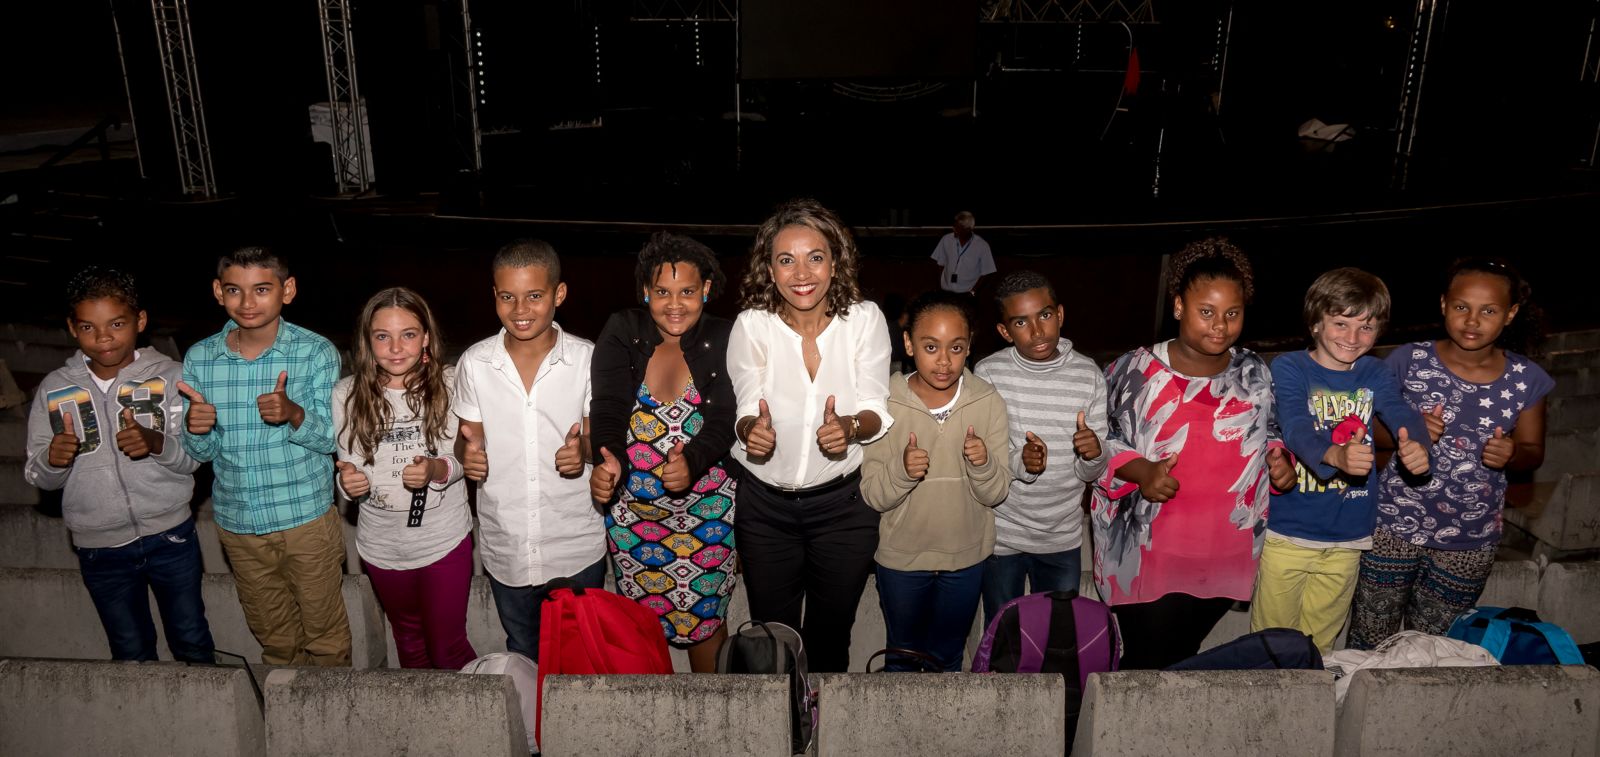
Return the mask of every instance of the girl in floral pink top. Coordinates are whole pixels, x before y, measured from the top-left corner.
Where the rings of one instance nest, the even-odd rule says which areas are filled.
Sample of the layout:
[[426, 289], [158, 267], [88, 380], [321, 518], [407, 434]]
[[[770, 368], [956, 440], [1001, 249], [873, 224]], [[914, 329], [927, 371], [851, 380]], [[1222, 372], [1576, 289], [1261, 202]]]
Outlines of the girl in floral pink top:
[[1242, 329], [1245, 306], [1254, 291], [1249, 261], [1227, 240], [1210, 239], [1189, 245], [1175, 257], [1168, 286], [1179, 331], [1177, 339], [1128, 352], [1107, 369], [1110, 462], [1096, 488], [1091, 512], [1095, 539], [1094, 576], [1101, 595], [1117, 614], [1124, 645], [1123, 669], [1159, 669], [1190, 656], [1235, 600], [1249, 600], [1272, 486], [1285, 489], [1294, 483], [1293, 469], [1279, 439], [1274, 418], [1270, 371], [1260, 356], [1234, 345]]

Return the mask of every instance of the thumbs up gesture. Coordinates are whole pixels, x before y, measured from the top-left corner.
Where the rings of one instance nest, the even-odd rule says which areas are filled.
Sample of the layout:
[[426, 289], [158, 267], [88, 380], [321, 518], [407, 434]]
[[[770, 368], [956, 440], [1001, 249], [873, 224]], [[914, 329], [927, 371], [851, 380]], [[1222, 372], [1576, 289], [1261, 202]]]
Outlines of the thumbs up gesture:
[[1423, 418], [1430, 437], [1431, 443], [1437, 443], [1441, 437], [1444, 429], [1443, 404], [1435, 405], [1429, 412], [1423, 414]]
[[1101, 447], [1099, 439], [1094, 430], [1087, 425], [1085, 412], [1079, 410], [1076, 421], [1076, 430], [1073, 437], [1074, 449], [1080, 458], [1086, 460], [1096, 460], [1101, 454]]
[[582, 474], [584, 467], [584, 457], [582, 453], [582, 422], [575, 422], [567, 433], [563, 443], [556, 453], [554, 459], [556, 471], [563, 477], [572, 478]]
[[70, 466], [77, 456], [80, 444], [79, 439], [75, 433], [73, 415], [64, 411], [61, 413], [62, 425], [62, 431], [53, 436], [48, 449], [48, 461], [51, 466], [57, 468], [64, 468]]
[[[1371, 471], [1374, 461], [1373, 448], [1369, 445], [1351, 441], [1344, 444], [1331, 446], [1324, 457], [1324, 461], [1348, 475], [1358, 477], [1367, 475]], [[1405, 431], [1402, 427], [1400, 441], [1402, 460], [1405, 453]], [[1427, 452], [1423, 450], [1424, 460]]]
[[117, 448], [134, 461], [152, 454], [160, 454], [164, 446], [164, 437], [159, 433], [151, 429], [146, 429], [137, 422], [132, 407], [125, 407], [120, 416], [121, 428], [115, 438]]
[[1176, 495], [1180, 488], [1180, 482], [1172, 473], [1178, 462], [1179, 454], [1175, 453], [1170, 456], [1154, 463], [1151, 470], [1150, 480], [1142, 484], [1140, 488], [1145, 499], [1151, 502], [1160, 503], [1166, 502]]
[[775, 449], [776, 438], [771, 415], [767, 403], [763, 399], [758, 401], [759, 413], [748, 427], [745, 436], [746, 451], [749, 457], [758, 459], [769, 457]]
[[929, 452], [918, 447], [915, 433], [911, 433], [903, 454], [903, 463], [907, 474], [910, 478], [920, 480], [925, 477], [929, 466]]
[[201, 435], [209, 433], [216, 425], [217, 414], [215, 405], [208, 403], [202, 393], [180, 380], [177, 385], [180, 393], [190, 402], [186, 415], [186, 429], [190, 434]]
[[692, 484], [688, 462], [683, 454], [684, 443], [680, 440], [670, 450], [664, 464], [661, 476], [664, 485], [668, 492], [686, 492]]
[[1021, 458], [1026, 472], [1031, 475], [1037, 475], [1046, 471], [1048, 455], [1048, 445], [1032, 432], [1025, 432], [1025, 443], [1022, 449]]
[[591, 496], [594, 501], [601, 504], [609, 503], [614, 493], [621, 475], [621, 465], [608, 448], [601, 446], [600, 451], [602, 458], [601, 464], [594, 466], [591, 472], [590, 481]]
[[336, 465], [340, 486], [348, 497], [352, 499], [357, 499], [366, 495], [370, 492], [370, 481], [367, 475], [352, 463], [345, 461], [337, 461]]
[[259, 396], [257, 400], [259, 414], [263, 421], [270, 425], [279, 425], [289, 423], [297, 429], [305, 416], [301, 407], [289, 399], [286, 391], [288, 376], [287, 371], [281, 371], [273, 391]]
[[401, 472], [401, 480], [404, 487], [411, 490], [421, 490], [431, 481], [441, 477], [441, 473], [434, 466], [443, 465], [442, 461], [422, 455], [414, 456], [412, 463], [404, 467]]
[[850, 440], [850, 423], [835, 412], [835, 395], [830, 395], [826, 398], [822, 424], [817, 431], [817, 438], [819, 447], [825, 455], [839, 455], [844, 453]]
[[1398, 436], [1398, 453], [1405, 468], [1414, 475], [1424, 475], [1430, 470], [1430, 464], [1428, 448], [1418, 441], [1410, 439], [1406, 428], [1401, 426]]
[[968, 463], [974, 467], [982, 467], [988, 464], [988, 455], [986, 446], [981, 438], [975, 432], [974, 427], [969, 425], [963, 447], [963, 454]]
[[1274, 489], [1280, 492], [1287, 492], [1298, 483], [1298, 475], [1294, 466], [1282, 447], [1274, 447], [1268, 453], [1267, 458], [1269, 478]]
[[1515, 451], [1515, 443], [1511, 437], [1506, 436], [1502, 428], [1496, 427], [1494, 436], [1486, 440], [1484, 444], [1482, 459], [1485, 467], [1498, 470], [1503, 469], [1509, 462]]
[[465, 477], [476, 482], [484, 482], [489, 472], [489, 463], [481, 433], [481, 427], [462, 422], [459, 432], [461, 444], [461, 461]]

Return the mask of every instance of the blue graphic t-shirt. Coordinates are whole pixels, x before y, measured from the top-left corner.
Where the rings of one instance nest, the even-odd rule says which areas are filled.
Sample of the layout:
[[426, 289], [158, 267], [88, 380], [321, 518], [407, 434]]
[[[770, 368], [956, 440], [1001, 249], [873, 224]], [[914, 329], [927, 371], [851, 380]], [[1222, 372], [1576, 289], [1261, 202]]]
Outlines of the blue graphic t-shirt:
[[1485, 468], [1482, 459], [1484, 443], [1500, 428], [1509, 438], [1522, 411], [1540, 401], [1554, 386], [1554, 381], [1543, 369], [1522, 355], [1506, 351], [1504, 375], [1490, 385], [1468, 382], [1455, 375], [1439, 360], [1434, 342], [1418, 342], [1395, 349], [1385, 361], [1400, 382], [1406, 402], [1422, 414], [1442, 405], [1445, 427], [1439, 441], [1431, 447], [1432, 476], [1411, 486], [1396, 472], [1394, 460], [1383, 472], [1379, 495], [1379, 524], [1397, 537], [1415, 545], [1444, 550], [1473, 550], [1499, 541], [1502, 528], [1501, 520], [1506, 484], [1505, 472]]

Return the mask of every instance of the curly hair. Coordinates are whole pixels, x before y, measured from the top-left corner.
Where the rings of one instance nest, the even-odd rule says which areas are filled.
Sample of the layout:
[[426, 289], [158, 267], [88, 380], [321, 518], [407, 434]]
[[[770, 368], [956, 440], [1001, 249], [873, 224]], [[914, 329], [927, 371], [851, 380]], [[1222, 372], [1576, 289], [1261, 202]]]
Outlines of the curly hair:
[[1469, 272], [1502, 277], [1507, 283], [1511, 304], [1518, 308], [1516, 318], [1503, 329], [1496, 341], [1497, 346], [1531, 357], [1541, 356], [1545, 324], [1544, 313], [1537, 303], [1532, 301], [1533, 287], [1509, 261], [1496, 257], [1470, 257], [1455, 260], [1445, 274], [1441, 296], [1447, 296], [1456, 278]]
[[1167, 283], [1168, 297], [1174, 300], [1182, 296], [1189, 286], [1197, 280], [1221, 279], [1235, 281], [1240, 285], [1245, 303], [1252, 301], [1254, 290], [1253, 270], [1248, 259], [1240, 249], [1224, 237], [1212, 237], [1189, 243], [1172, 257]]
[[1021, 270], [1006, 274], [997, 285], [993, 298], [999, 316], [1003, 321], [1005, 317], [1005, 300], [1013, 296], [1036, 289], [1044, 289], [1053, 305], [1059, 303], [1054, 288], [1047, 278], [1033, 270]]
[[639, 253], [635, 273], [636, 288], [635, 296], [642, 299], [643, 293], [653, 285], [656, 273], [661, 266], [682, 263], [693, 265], [698, 271], [702, 281], [711, 283], [706, 298], [715, 297], [723, 291], [726, 281], [714, 252], [707, 246], [689, 237], [663, 232], [654, 233]]
[[1386, 285], [1379, 277], [1355, 267], [1342, 267], [1325, 273], [1318, 277], [1307, 290], [1302, 313], [1304, 323], [1309, 332], [1315, 333], [1317, 326], [1325, 315], [1353, 317], [1365, 314], [1372, 319], [1379, 333], [1387, 324], [1391, 311], [1391, 297]]
[[795, 199], [785, 203], [763, 222], [757, 232], [740, 288], [740, 307], [777, 313], [785, 302], [775, 285], [770, 269], [775, 240], [784, 229], [796, 226], [809, 228], [823, 237], [834, 260], [832, 279], [826, 295], [826, 316], [842, 318], [849, 308], [863, 300], [858, 281], [859, 253], [851, 233], [837, 215], [813, 199]]
[[394, 307], [408, 312], [419, 322], [428, 341], [419, 360], [405, 380], [405, 400], [412, 414], [422, 421], [424, 444], [432, 455], [446, 435], [447, 424], [451, 418], [448, 388], [444, 379], [443, 344], [431, 309], [420, 295], [406, 287], [392, 287], [378, 292], [367, 301], [360, 314], [352, 347], [353, 385], [345, 401], [345, 425], [336, 431], [347, 448], [361, 456], [371, 466], [384, 433], [394, 420], [391, 406], [385, 394], [389, 376], [378, 363], [370, 343], [373, 319], [380, 310]]
[[88, 266], [76, 273], [66, 284], [66, 308], [69, 319], [75, 317], [75, 308], [81, 302], [98, 299], [114, 299], [122, 302], [135, 312], [142, 310], [136, 281], [133, 276], [114, 268], [95, 266]]

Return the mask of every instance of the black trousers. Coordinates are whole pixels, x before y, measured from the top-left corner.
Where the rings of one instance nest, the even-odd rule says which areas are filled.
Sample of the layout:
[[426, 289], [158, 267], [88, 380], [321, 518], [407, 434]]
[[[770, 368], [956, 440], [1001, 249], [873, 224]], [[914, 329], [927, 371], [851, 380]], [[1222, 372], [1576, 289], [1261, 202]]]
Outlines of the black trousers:
[[737, 496], [736, 539], [752, 619], [786, 624], [801, 631], [810, 670], [818, 672], [846, 672], [849, 662], [850, 635], [865, 583], [874, 568], [874, 556], [879, 540], [879, 514], [861, 499], [858, 479], [817, 493], [789, 492], [768, 485], [747, 473], [740, 478]]
[[1124, 649], [1119, 669], [1126, 670], [1161, 669], [1195, 655], [1205, 638], [1231, 607], [1234, 600], [1227, 598], [1196, 598], [1186, 594], [1172, 593], [1150, 602], [1119, 605], [1112, 608], [1117, 618]]

